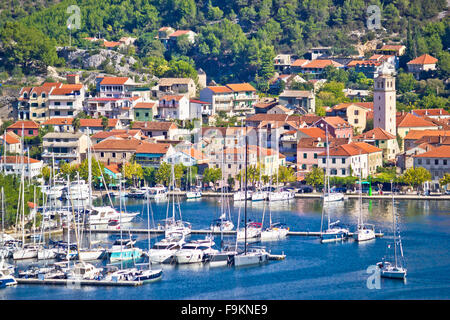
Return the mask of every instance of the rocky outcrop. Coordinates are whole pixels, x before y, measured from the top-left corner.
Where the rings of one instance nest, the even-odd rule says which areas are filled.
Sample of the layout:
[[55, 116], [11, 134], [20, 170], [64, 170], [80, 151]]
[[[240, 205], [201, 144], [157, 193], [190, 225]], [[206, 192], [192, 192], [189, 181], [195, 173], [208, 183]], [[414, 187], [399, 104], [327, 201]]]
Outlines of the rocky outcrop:
[[125, 75], [134, 73], [131, 69], [136, 62], [134, 58], [112, 50], [102, 49], [84, 50], [64, 47], [62, 48], [58, 48], [58, 54], [65, 58], [67, 67], [90, 70], [97, 69], [103, 69], [106, 65], [110, 65], [116, 73]]

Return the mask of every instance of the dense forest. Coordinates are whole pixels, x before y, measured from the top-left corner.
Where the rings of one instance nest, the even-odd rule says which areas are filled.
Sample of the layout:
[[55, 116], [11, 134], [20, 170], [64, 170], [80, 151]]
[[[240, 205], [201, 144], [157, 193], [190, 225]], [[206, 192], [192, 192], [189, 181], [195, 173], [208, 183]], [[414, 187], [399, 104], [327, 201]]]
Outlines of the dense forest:
[[[267, 81], [274, 75], [273, 58], [280, 52], [302, 55], [312, 46], [331, 46], [336, 55], [349, 55], [357, 53], [353, 46], [375, 38], [388, 42], [402, 42], [407, 45], [408, 51], [401, 64], [423, 53], [430, 53], [448, 65], [449, 31], [448, 19], [441, 22], [435, 19], [440, 12], [446, 9], [446, 0], [370, 0], [227, 0], [87, 0], [77, 1], [81, 14], [81, 25], [79, 29], [69, 30], [66, 23], [70, 15], [66, 10], [74, 2], [69, 0], [57, 1], [48, 0], [40, 2], [40, 6], [32, 9], [25, 5], [19, 15], [14, 8], [19, 0], [2, 2], [0, 29], [0, 71], [19, 74], [39, 70], [48, 65], [62, 66], [65, 62], [57, 56], [55, 47], [72, 45], [82, 48], [92, 48], [92, 44], [82, 38], [95, 36], [114, 41], [128, 35], [138, 38], [136, 51], [131, 53], [137, 58], [136, 70], [158, 76], [177, 75], [175, 65], [182, 65], [182, 72], [192, 73], [191, 69], [201, 68], [216, 81], [222, 83], [234, 81], [252, 81], [261, 88], [267, 88]], [[161, 26], [170, 26], [176, 29], [190, 29], [198, 34], [195, 44], [190, 44], [185, 37], [179, 37], [176, 45], [166, 48], [155, 37]], [[381, 29], [371, 31], [366, 27], [368, 16], [367, 9], [368, 5], [377, 5], [381, 11]]]

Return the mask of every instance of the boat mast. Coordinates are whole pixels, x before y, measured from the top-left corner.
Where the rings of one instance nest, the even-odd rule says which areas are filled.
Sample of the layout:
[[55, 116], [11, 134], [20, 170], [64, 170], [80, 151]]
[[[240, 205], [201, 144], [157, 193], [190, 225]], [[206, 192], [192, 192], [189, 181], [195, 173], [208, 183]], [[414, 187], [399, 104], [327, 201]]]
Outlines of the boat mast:
[[361, 180], [362, 174], [361, 155], [361, 150], [359, 153], [360, 168], [359, 173], [359, 207], [358, 226], [358, 231], [363, 225], [362, 204], [362, 178]]
[[[147, 221], [148, 239], [148, 249], [149, 251], [151, 247], [150, 238], [150, 221], [149, 204], [149, 192], [147, 188], [146, 189], [147, 210]], [[149, 269], [151, 269], [151, 264], [150, 257], [148, 262], [149, 264]]]
[[24, 149], [24, 126], [22, 123], [22, 132], [21, 141], [22, 167], [21, 183], [22, 185], [22, 248], [24, 247], [25, 241], [25, 213], [24, 206], [25, 208], [24, 194], [25, 182], [24, 178], [25, 174], [24, 155], [23, 151]]
[[245, 232], [244, 243], [244, 254], [248, 253], [247, 252], [247, 174], [248, 154], [248, 137], [249, 136], [245, 135], [245, 197], [244, 202], [245, 200], [244, 213]]
[[[326, 151], [327, 155], [326, 160], [326, 169], [325, 176], [327, 185], [323, 187], [327, 189], [325, 195], [328, 195], [326, 196], [330, 197], [330, 189], [329, 172], [329, 150], [328, 131], [328, 125], [325, 125], [326, 129]], [[329, 230], [330, 228], [330, 215], [328, 211], [327, 210], [328, 228]]]
[[4, 202], [4, 189], [2, 185], [1, 189], [2, 205], [2, 228], [1, 239], [1, 243], [4, 244], [3, 238], [4, 228], [4, 215], [5, 211]]
[[122, 179], [120, 179], [119, 182], [119, 217], [120, 235], [120, 240], [119, 240], [121, 251], [120, 259], [121, 265], [121, 269], [123, 269], [123, 243], [122, 226], [121, 222], [122, 208]]

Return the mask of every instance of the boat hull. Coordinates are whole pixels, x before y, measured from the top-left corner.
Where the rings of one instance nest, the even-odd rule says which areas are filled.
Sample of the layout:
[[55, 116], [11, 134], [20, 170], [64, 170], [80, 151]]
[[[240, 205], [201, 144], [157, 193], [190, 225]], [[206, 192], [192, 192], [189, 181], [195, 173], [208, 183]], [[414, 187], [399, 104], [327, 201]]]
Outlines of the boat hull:
[[137, 248], [132, 248], [134, 249], [128, 249], [116, 250], [108, 252], [110, 262], [121, 261], [131, 260], [140, 258], [142, 255], [142, 250]]
[[353, 238], [354, 240], [359, 242], [371, 240], [375, 239], [375, 232], [372, 230], [358, 230], [353, 234]]
[[268, 261], [268, 254], [266, 253], [256, 253], [250, 252], [252, 253], [243, 254], [239, 254], [234, 256], [234, 266], [238, 267], [263, 264]]

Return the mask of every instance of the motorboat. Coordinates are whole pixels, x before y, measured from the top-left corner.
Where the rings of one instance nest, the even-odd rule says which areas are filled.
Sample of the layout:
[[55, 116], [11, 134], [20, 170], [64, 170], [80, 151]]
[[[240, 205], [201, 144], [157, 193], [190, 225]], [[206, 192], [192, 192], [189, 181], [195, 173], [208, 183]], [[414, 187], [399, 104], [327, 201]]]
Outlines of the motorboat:
[[100, 279], [103, 270], [102, 268], [98, 268], [93, 265], [89, 263], [83, 262], [79, 262], [74, 265], [72, 269], [68, 272], [67, 278], [73, 280], [96, 280]]
[[215, 244], [212, 237], [206, 237], [205, 239], [197, 240], [192, 240], [186, 243], [176, 252], [174, 256], [177, 263], [180, 264], [194, 263], [203, 262], [205, 258], [214, 253], [219, 251], [211, 247]]
[[228, 247], [224, 247], [222, 250], [215, 252], [211, 253], [207, 258], [207, 260], [209, 264], [209, 266], [213, 267], [228, 266], [232, 264], [233, 262], [234, 256], [238, 253], [235, 250], [227, 246]]
[[328, 192], [330, 193], [324, 193], [326, 194], [322, 195], [322, 198], [324, 202], [328, 202], [343, 201], [344, 199], [344, 194], [339, 192]]
[[132, 221], [140, 212], [119, 212], [114, 208], [110, 206], [104, 206], [102, 207], [93, 207], [89, 214], [88, 219], [89, 224], [93, 225], [104, 224], [108, 224], [112, 220], [120, 220], [121, 223], [127, 223]]
[[120, 261], [133, 260], [140, 258], [142, 255], [142, 250], [139, 248], [133, 246], [136, 241], [130, 238], [117, 238], [111, 248], [107, 250], [107, 252], [110, 262]]
[[130, 198], [144, 198], [146, 194], [146, 190], [139, 189], [133, 188], [127, 193], [127, 197]]
[[197, 190], [191, 190], [186, 192], [186, 198], [189, 199], [194, 199], [201, 198], [202, 196], [202, 192]]
[[185, 242], [184, 235], [179, 233], [177, 236], [173, 236], [168, 238], [164, 238], [154, 244], [152, 248], [145, 253], [148, 257], [151, 263], [170, 263], [174, 255], [182, 246]]
[[270, 192], [268, 196], [269, 202], [278, 201], [284, 201], [292, 199], [296, 196], [295, 195], [293, 192], [288, 191], [284, 190], [286, 191], [280, 190], [282, 191], [278, 191]]
[[244, 191], [238, 191], [233, 194], [233, 200], [236, 201], [243, 201], [247, 199], [251, 199], [252, 195], [252, 192], [248, 190], [247, 191], [247, 198], [246, 196], [246, 192]]
[[167, 199], [167, 188], [163, 186], [155, 186], [157, 187], [153, 187], [147, 188], [149, 198], [153, 199], [157, 201], [159, 200], [163, 200]]
[[0, 258], [0, 288], [3, 288], [8, 286], [12, 286], [17, 284], [17, 282], [14, 275], [15, 274], [15, 270], [14, 266], [10, 265], [5, 262], [4, 258]]
[[69, 186], [64, 188], [64, 190], [63, 194], [65, 199], [68, 200], [87, 200], [89, 197], [89, 185], [83, 180], [78, 180], [80, 181], [75, 181], [71, 182]]

